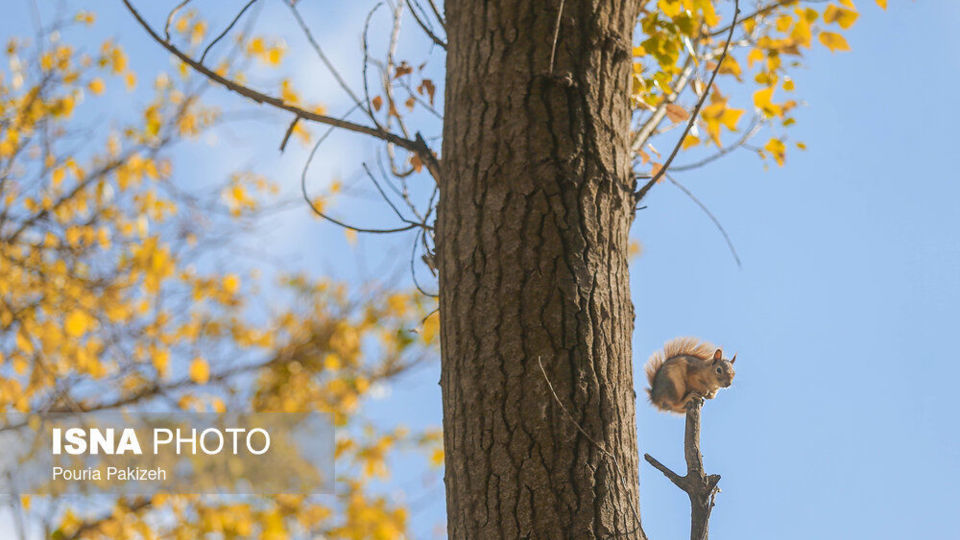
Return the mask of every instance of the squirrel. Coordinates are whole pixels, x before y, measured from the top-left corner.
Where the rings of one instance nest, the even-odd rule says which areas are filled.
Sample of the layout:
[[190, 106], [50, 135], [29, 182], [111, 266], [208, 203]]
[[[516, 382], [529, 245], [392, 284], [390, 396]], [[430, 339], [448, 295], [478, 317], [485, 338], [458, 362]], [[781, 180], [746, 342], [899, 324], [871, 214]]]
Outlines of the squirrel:
[[737, 355], [728, 360], [723, 358], [722, 350], [709, 343], [690, 337], [680, 337], [666, 343], [663, 350], [655, 352], [644, 367], [650, 386], [647, 390], [651, 402], [657, 409], [668, 412], [684, 413], [687, 404], [693, 400], [714, 398], [718, 389], [730, 386], [735, 375], [734, 364]]

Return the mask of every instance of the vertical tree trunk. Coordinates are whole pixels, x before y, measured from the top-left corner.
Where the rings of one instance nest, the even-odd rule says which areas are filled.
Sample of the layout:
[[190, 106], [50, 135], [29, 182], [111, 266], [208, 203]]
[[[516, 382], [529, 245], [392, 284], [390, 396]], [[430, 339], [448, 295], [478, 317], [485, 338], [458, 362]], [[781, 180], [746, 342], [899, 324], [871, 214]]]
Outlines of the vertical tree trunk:
[[[631, 37], [637, 12], [637, 0], [565, 0], [553, 71], [549, 63], [560, 0], [462, 0], [446, 2], [448, 44], [441, 205], [436, 232], [441, 294], [442, 374], [449, 538], [643, 538], [637, 507], [638, 471], [631, 358], [633, 316], [628, 277], [628, 230], [634, 213], [630, 172], [628, 84], [631, 66]], [[537, 362], [539, 357], [555, 390], [554, 397]], [[583, 431], [565, 413], [558, 399]]]

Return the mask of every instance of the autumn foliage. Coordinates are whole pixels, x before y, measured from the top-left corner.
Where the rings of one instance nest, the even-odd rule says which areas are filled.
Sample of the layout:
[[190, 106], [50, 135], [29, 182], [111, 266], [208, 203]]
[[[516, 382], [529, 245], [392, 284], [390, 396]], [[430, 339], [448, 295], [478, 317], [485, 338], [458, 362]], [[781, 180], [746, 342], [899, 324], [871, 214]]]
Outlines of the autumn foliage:
[[[13, 36], [5, 43], [6, 68], [0, 77], [0, 411], [36, 415], [48, 412], [160, 407], [215, 411], [237, 406], [262, 411], [323, 411], [332, 415], [341, 431], [337, 441], [338, 491], [335, 499], [289, 496], [226, 502], [197, 496], [167, 496], [118, 502], [86, 513], [55, 500], [23, 501], [17, 511], [42, 520], [56, 538], [196, 538], [210, 532], [225, 537], [286, 538], [310, 533], [329, 538], [396, 538], [408, 533], [407, 509], [376, 486], [388, 477], [391, 452], [415, 450], [435, 467], [443, 463], [439, 432], [368, 426], [358, 411], [375, 387], [436, 356], [437, 318], [429, 295], [374, 284], [362, 290], [317, 275], [292, 275], [233, 261], [264, 213], [281, 205], [276, 184], [290, 181], [232, 169], [210, 185], [190, 186], [178, 181], [172, 148], [194, 143], [224, 120], [224, 112], [203, 102], [203, 94], [218, 85], [180, 60], [164, 73], [139, 73], [136, 62], [84, 10], [37, 37]], [[635, 170], [640, 183], [656, 174], [672, 146], [682, 144], [677, 171], [702, 165], [740, 147], [783, 166], [790, 151], [806, 147], [787, 136], [801, 109], [792, 73], [814, 46], [836, 52], [850, 49], [843, 34], [859, 17], [851, 0], [822, 3], [774, 0], [743, 7], [725, 58], [722, 54], [731, 18], [730, 3], [713, 0], [647, 0], [637, 23], [632, 80]], [[418, 112], [439, 115], [441, 90], [422, 72], [420, 60], [392, 58], [381, 65], [382, 85], [356, 100], [374, 129], [413, 140]], [[238, 28], [201, 62], [221, 77], [245, 86], [250, 67], [281, 70], [278, 84], [258, 90], [306, 113], [327, 114], [326, 107], [304, 95], [282, 71], [287, 52], [283, 35], [248, 35]], [[212, 35], [200, 11], [175, 12], [167, 22], [168, 41], [199, 60], [206, 56]], [[431, 153], [388, 145], [389, 173], [399, 179], [428, 173]], [[153, 98], [137, 111], [111, 111], [109, 94], [149, 88]], [[289, 132], [304, 143], [319, 139], [318, 123], [299, 113]], [[431, 206], [412, 215], [429, 266]], [[83, 46], [59, 39], [59, 28], [87, 27]], [[678, 140], [697, 102], [704, 106], [690, 132]], [[329, 199], [313, 198], [313, 209], [322, 213]], [[705, 84], [714, 68], [720, 74], [712, 89]]]

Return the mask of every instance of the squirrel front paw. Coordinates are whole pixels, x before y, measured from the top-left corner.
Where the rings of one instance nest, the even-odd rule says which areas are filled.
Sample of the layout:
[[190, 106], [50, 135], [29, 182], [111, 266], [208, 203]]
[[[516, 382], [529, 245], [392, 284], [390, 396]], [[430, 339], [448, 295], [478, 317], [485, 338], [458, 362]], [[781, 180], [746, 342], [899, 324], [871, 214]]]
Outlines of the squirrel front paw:
[[705, 402], [705, 398], [699, 394], [695, 393], [691, 393], [688, 398], [687, 403], [688, 408], [692, 406], [697, 408], [701, 407]]

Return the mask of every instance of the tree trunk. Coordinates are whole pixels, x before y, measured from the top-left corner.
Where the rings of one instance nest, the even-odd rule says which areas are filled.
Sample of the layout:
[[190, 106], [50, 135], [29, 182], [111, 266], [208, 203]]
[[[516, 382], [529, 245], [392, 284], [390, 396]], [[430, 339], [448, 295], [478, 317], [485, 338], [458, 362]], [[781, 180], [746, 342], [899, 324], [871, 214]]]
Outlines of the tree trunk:
[[638, 517], [638, 470], [631, 354], [633, 315], [628, 276], [628, 233], [634, 210], [630, 170], [628, 85], [631, 67], [631, 38], [638, 8], [636, 0], [565, 0], [552, 70], [550, 60], [560, 1], [463, 0], [446, 2], [448, 46], [441, 193], [436, 236], [440, 281], [442, 371], [448, 531], [450, 539], [527, 538], [644, 538]]

